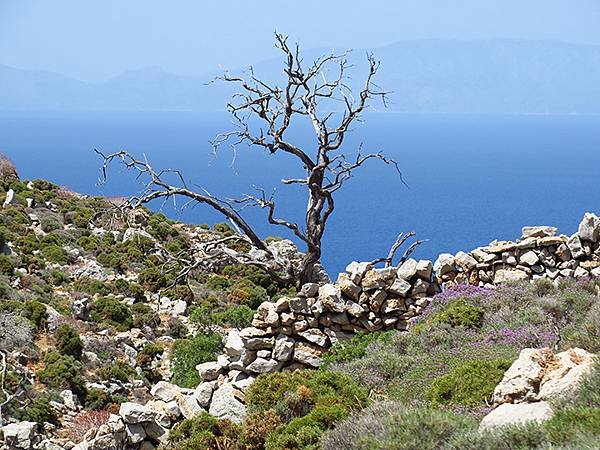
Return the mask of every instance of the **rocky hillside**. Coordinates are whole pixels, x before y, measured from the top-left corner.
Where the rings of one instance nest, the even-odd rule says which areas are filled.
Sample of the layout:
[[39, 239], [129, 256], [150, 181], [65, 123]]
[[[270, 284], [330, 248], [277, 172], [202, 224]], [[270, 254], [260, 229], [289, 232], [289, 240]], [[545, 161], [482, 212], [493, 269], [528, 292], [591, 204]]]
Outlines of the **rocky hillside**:
[[[318, 449], [425, 449], [596, 448], [600, 433], [600, 367], [594, 356], [600, 349], [600, 218], [588, 213], [574, 236], [558, 236], [552, 227], [526, 227], [518, 243], [500, 242], [466, 253], [440, 255], [436, 262], [408, 260], [399, 267], [377, 268], [367, 263], [351, 263], [335, 283], [307, 284], [299, 291], [278, 284], [260, 268], [223, 261], [188, 268], [186, 254], [206, 251], [207, 245], [235, 233], [228, 225], [184, 225], [145, 209], [122, 210], [106, 199], [79, 195], [42, 180], [21, 180], [8, 161], [0, 161], [0, 199], [5, 198], [0, 217], [0, 449]], [[290, 241], [274, 239], [269, 244], [275, 253], [296, 260], [300, 254]], [[223, 249], [228, 255], [256, 251], [232, 243]]]

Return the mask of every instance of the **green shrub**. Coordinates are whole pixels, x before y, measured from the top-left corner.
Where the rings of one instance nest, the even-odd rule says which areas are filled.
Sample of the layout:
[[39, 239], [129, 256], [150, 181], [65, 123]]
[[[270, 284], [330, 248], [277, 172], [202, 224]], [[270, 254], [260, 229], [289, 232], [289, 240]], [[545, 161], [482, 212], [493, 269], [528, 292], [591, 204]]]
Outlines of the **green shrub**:
[[36, 330], [40, 331], [46, 328], [48, 315], [46, 305], [38, 301], [34, 300], [29, 300], [24, 303], [24, 316], [31, 321], [31, 323], [35, 326]]
[[154, 329], [160, 325], [161, 321], [159, 316], [149, 305], [142, 303], [136, 303], [130, 308], [133, 315], [133, 326], [137, 328], [141, 328], [143, 326], [147, 326]]
[[504, 360], [487, 361], [483, 360], [476, 360], [467, 362], [433, 381], [425, 395], [427, 399], [434, 405], [454, 405], [475, 406], [491, 400], [494, 389], [501, 380], [505, 372], [511, 365], [512, 361]]
[[50, 397], [46, 395], [43, 395], [33, 401], [27, 406], [25, 408], [23, 420], [26, 420], [36, 422], [41, 425], [46, 422], [58, 425], [58, 418], [56, 413], [50, 404]]
[[63, 229], [62, 223], [55, 217], [51, 215], [47, 215], [40, 219], [40, 226], [44, 232], [49, 233], [56, 230]]
[[9, 256], [4, 255], [0, 255], [0, 274], [12, 276], [16, 267], [16, 262], [14, 258]]
[[111, 399], [109, 395], [102, 389], [93, 388], [88, 390], [85, 407], [91, 410], [102, 410], [106, 408], [111, 403]]
[[254, 311], [244, 304], [239, 306], [233, 306], [228, 308], [223, 311], [216, 311], [211, 314], [211, 322], [217, 325], [228, 328], [234, 327], [241, 329], [250, 326], [253, 319]]
[[235, 449], [244, 447], [233, 447], [232, 443], [238, 442], [241, 438], [240, 427], [227, 420], [220, 420], [209, 414], [204, 412], [194, 417], [184, 420], [174, 428], [169, 435], [169, 443], [165, 445], [165, 450], [198, 450], [202, 449], [211, 450], [218, 450], [228, 448]]
[[387, 332], [378, 332], [368, 333], [360, 332], [353, 336], [349, 342], [341, 342], [334, 345], [329, 354], [325, 355], [323, 359], [324, 367], [326, 367], [330, 364], [335, 363], [340, 363], [352, 361], [367, 355], [367, 346], [376, 342], [390, 343], [392, 342], [392, 338], [395, 333], [394, 331], [389, 331]]
[[62, 325], [56, 330], [55, 337], [57, 341], [57, 350], [63, 354], [72, 356], [77, 359], [81, 357], [83, 346], [83, 342], [81, 341], [79, 333], [73, 328], [68, 325]]
[[230, 289], [228, 296], [228, 300], [232, 303], [240, 305], [245, 305], [255, 310], [262, 303], [269, 300], [268, 292], [262, 287], [257, 285], [248, 279], [243, 279], [236, 282]]
[[69, 282], [69, 277], [63, 272], [57, 269], [53, 269], [45, 274], [44, 278], [47, 282], [53, 286], [61, 286]]
[[474, 305], [461, 298], [449, 302], [447, 307], [442, 311], [427, 320], [432, 324], [446, 324], [454, 327], [461, 326], [467, 328], [479, 328], [482, 326], [484, 314], [485, 312], [483, 308]]
[[44, 359], [45, 368], [37, 372], [39, 380], [50, 388], [61, 389], [70, 389], [81, 398], [85, 398], [86, 390], [84, 381], [81, 374], [83, 368], [81, 364], [75, 360], [72, 356], [62, 355], [57, 352], [49, 352]]
[[91, 319], [96, 322], [112, 326], [119, 331], [128, 331], [132, 326], [133, 321], [130, 309], [124, 304], [115, 298], [111, 297], [101, 297], [94, 301], [91, 308]]
[[168, 286], [168, 280], [164, 273], [159, 268], [155, 267], [151, 267], [145, 269], [140, 272], [138, 280], [145, 290], [152, 292], [157, 292], [162, 289]]
[[269, 296], [273, 296], [277, 293], [278, 287], [276, 283], [270, 275], [263, 269], [259, 267], [250, 265], [236, 264], [238, 265], [233, 265], [225, 266], [221, 272], [221, 275], [235, 281], [247, 280], [251, 282], [255, 285], [264, 288]]
[[200, 333], [193, 338], [189, 339], [184, 339], [175, 341], [172, 352], [173, 368], [173, 375], [171, 382], [182, 387], [193, 388], [202, 382], [202, 381], [195, 367], [199, 364], [208, 361], [215, 360], [222, 350], [223, 346], [223, 342], [221, 336], [215, 332], [213, 333]]
[[555, 412], [557, 413], [545, 424], [545, 428], [548, 432], [554, 444], [565, 445], [577, 440], [578, 435], [592, 435], [600, 438], [600, 408], [575, 408]]
[[56, 263], [62, 265], [66, 265], [69, 261], [68, 255], [64, 248], [58, 245], [54, 244], [49, 244], [51, 245], [46, 245], [41, 248], [41, 256], [47, 260], [51, 262]]
[[164, 353], [164, 348], [161, 344], [147, 343], [140, 351], [137, 356], [137, 361], [138, 365], [143, 366], [149, 365], [155, 357]]
[[90, 295], [98, 294], [102, 296], [108, 295], [111, 291], [110, 286], [106, 283], [96, 279], [86, 277], [82, 277], [75, 282], [73, 287], [76, 292], [81, 292], [86, 293]]
[[103, 381], [108, 381], [115, 380], [123, 382], [127, 382], [136, 372], [130, 365], [123, 361], [118, 360], [113, 363], [109, 365], [105, 365], [96, 371], [96, 375]]
[[180, 319], [174, 317], [169, 319], [167, 326], [167, 335], [175, 339], [183, 339], [187, 337], [188, 331], [187, 327], [183, 323]]
[[[475, 419], [439, 410], [407, 407], [397, 402], [382, 402], [374, 405], [358, 414], [347, 419], [325, 435], [322, 442], [323, 450], [362, 450], [379, 449], [410, 450], [467, 449], [463, 446], [451, 446], [447, 445], [456, 433], [476, 432], [478, 424]], [[481, 446], [480, 449], [508, 449], [517, 447], [493, 447]]]

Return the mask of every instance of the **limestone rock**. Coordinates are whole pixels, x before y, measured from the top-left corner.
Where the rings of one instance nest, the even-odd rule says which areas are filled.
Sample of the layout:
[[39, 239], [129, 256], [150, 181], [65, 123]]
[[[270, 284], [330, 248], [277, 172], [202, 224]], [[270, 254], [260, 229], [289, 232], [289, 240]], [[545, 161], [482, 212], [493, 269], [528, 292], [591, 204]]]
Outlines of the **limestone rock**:
[[489, 430], [498, 427], [510, 425], [521, 424], [532, 421], [541, 422], [548, 420], [553, 416], [554, 412], [547, 402], [543, 402], [512, 404], [506, 403], [499, 406], [486, 415], [482, 420], [479, 427], [479, 431]]
[[573, 348], [560, 353], [556, 354], [552, 365], [547, 369], [541, 382], [539, 388], [538, 398], [541, 400], [547, 400], [559, 397], [574, 390], [583, 377], [592, 370], [594, 361], [594, 355], [580, 348]]
[[125, 402], [120, 404], [119, 414], [123, 419], [125, 423], [130, 424], [136, 424], [153, 420], [155, 414], [153, 410], [146, 406], [137, 403], [129, 402]]
[[366, 262], [358, 262], [354, 261], [349, 264], [346, 268], [346, 272], [349, 274], [350, 280], [356, 284], [360, 284], [364, 276], [367, 272], [373, 268], [371, 264]]
[[280, 333], [275, 340], [275, 344], [272, 355], [276, 360], [284, 362], [284, 361], [288, 361], [292, 358], [294, 347], [294, 339], [291, 338]]
[[22, 422], [13, 423], [6, 425], [1, 428], [2, 434], [6, 443], [17, 449], [30, 449], [33, 443], [37, 423], [35, 422], [22, 421]]
[[397, 268], [397, 277], [403, 280], [408, 281], [417, 274], [418, 268], [418, 264], [416, 260], [411, 258], [407, 260]]
[[529, 251], [520, 256], [519, 261], [522, 264], [524, 264], [528, 266], [533, 266], [539, 262], [539, 258], [537, 254], [533, 251]]
[[151, 388], [150, 393], [154, 398], [163, 401], [167, 403], [177, 398], [181, 393], [181, 391], [179, 387], [173, 384], [169, 383], [165, 381], [160, 381]]
[[305, 343], [297, 342], [294, 349], [294, 360], [301, 363], [311, 367], [319, 367], [322, 362], [321, 358], [323, 354], [323, 351], [316, 347]]
[[536, 389], [542, 379], [543, 371], [537, 361], [539, 358], [539, 352], [537, 349], [527, 348], [521, 351], [517, 359], [505, 373], [502, 380], [496, 387], [494, 391], [493, 398], [495, 404], [506, 403], [516, 403], [524, 401], [535, 400], [537, 394]]
[[324, 306], [328, 310], [335, 312], [340, 312], [340, 313], [344, 311], [345, 302], [341, 298], [341, 291], [339, 287], [333, 284], [325, 284], [319, 288], [319, 300]]
[[246, 408], [244, 404], [236, 398], [235, 392], [233, 386], [229, 383], [224, 383], [214, 392], [209, 410], [210, 414], [219, 418], [226, 418], [238, 424], [242, 422], [246, 414]]
[[456, 264], [465, 270], [470, 270], [474, 269], [477, 265], [477, 260], [470, 255], [461, 251], [456, 254], [454, 258]]
[[433, 264], [431, 261], [427, 260], [419, 260], [417, 264], [417, 266], [416, 271], [417, 269], [416, 275], [420, 278], [429, 281], [431, 280], [431, 278], [433, 270]]
[[444, 275], [455, 271], [454, 260], [454, 255], [447, 253], [443, 253], [438, 256], [435, 262], [433, 268], [437, 277], [440, 278]]
[[241, 338], [240, 339], [240, 334], [238, 330], [234, 329], [229, 331], [224, 347], [226, 354], [233, 358], [236, 357], [240, 357], [244, 348], [243, 342]]
[[526, 226], [522, 228], [522, 233], [521, 240], [532, 238], [536, 238], [551, 237], [556, 235], [557, 228], [549, 226]]
[[389, 288], [387, 289], [390, 293], [398, 295], [403, 297], [407, 295], [411, 288], [411, 284], [401, 278], [397, 278]]
[[494, 282], [496, 284], [502, 284], [504, 283], [525, 280], [529, 278], [526, 272], [519, 269], [499, 269], [495, 271]]
[[586, 255], [585, 254], [581, 240], [578, 234], [573, 234], [567, 241], [567, 246], [573, 258], [578, 259]]
[[337, 284], [344, 295], [353, 300], [358, 300], [361, 293], [361, 288], [351, 280], [349, 275], [346, 273], [340, 273], [338, 277]]
[[578, 228], [578, 234], [581, 240], [588, 241], [595, 243], [600, 240], [600, 218], [594, 214], [586, 212], [583, 219]]

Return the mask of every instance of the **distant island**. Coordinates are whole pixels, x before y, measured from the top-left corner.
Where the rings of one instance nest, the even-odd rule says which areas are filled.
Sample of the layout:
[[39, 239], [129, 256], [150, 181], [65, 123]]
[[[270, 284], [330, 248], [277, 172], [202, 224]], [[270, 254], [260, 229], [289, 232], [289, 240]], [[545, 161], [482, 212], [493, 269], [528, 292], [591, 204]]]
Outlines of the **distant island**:
[[[394, 90], [388, 110], [392, 112], [433, 113], [548, 114], [600, 114], [600, 46], [580, 45], [557, 42], [498, 39], [475, 41], [441, 40], [424, 40], [404, 41], [371, 50], [357, 49], [349, 54], [350, 63], [361, 66], [365, 51], [372, 51], [375, 57], [383, 61], [379, 81], [382, 87]], [[0, 65], [0, 110], [93, 111], [132, 111], [137, 110], [216, 111], [224, 109], [223, 100], [231, 95], [229, 87], [218, 83], [208, 84], [219, 72], [208, 73], [197, 76], [181, 76], [165, 72], [158, 67], [127, 72], [102, 83], [88, 83], [49, 72], [18, 69]], [[255, 68], [274, 77], [280, 76], [279, 59], [256, 63]], [[323, 48], [305, 54], [310, 58], [314, 54], [323, 53]]]

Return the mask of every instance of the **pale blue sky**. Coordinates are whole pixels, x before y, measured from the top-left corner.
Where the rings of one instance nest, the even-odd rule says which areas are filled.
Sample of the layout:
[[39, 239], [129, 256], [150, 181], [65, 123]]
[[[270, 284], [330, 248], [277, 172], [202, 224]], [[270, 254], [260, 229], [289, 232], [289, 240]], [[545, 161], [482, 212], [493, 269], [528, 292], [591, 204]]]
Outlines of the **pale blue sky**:
[[221, 67], [236, 67], [274, 56], [272, 33], [276, 29], [301, 41], [303, 47], [370, 48], [408, 39], [435, 38], [466, 39], [499, 38], [548, 39], [600, 45], [600, 0], [370, 0], [366, 1], [312, 0], [161, 0], [0, 0], [0, 63], [21, 68], [49, 70], [86, 80], [101, 80], [128, 70], [154, 65], [178, 74], [198, 74]]

